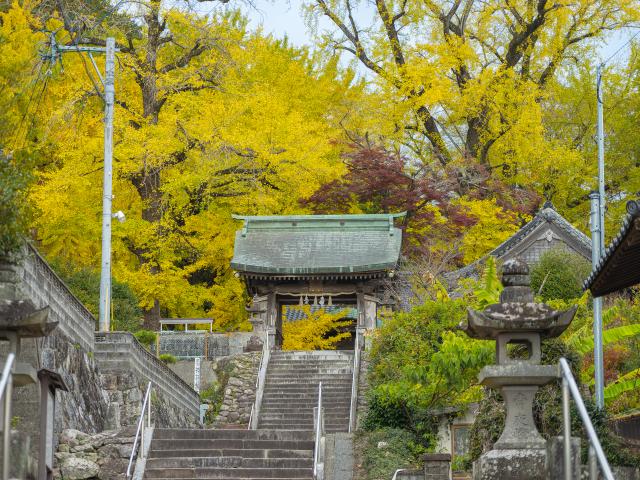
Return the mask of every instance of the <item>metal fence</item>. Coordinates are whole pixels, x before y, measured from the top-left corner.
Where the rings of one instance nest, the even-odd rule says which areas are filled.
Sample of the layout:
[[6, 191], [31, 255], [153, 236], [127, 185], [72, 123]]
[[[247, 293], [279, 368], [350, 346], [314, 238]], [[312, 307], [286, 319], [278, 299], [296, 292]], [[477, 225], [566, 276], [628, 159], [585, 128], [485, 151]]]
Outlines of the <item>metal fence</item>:
[[152, 352], [157, 355], [166, 354], [170, 354], [178, 358], [187, 359], [198, 357], [212, 359], [217, 357], [230, 355], [231, 353], [229, 336], [224, 334], [214, 334], [204, 331], [174, 332], [166, 331], [158, 333], [158, 339], [155, 345], [152, 345]]

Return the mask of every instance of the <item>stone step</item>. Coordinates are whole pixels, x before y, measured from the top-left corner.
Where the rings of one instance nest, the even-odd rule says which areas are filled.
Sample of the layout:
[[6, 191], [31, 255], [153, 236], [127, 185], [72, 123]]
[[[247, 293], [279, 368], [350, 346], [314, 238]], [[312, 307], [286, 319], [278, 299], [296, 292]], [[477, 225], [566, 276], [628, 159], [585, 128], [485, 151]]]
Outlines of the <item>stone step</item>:
[[325, 370], [352, 370], [352, 364], [347, 362], [320, 362], [316, 363], [302, 362], [270, 362], [268, 366], [268, 370], [282, 369], [283, 370], [303, 370], [313, 372]]
[[[316, 400], [318, 399], [318, 389], [311, 389], [296, 385], [271, 385], [267, 384], [264, 388], [263, 398], [268, 395], [269, 396], [273, 395], [273, 398], [310, 398], [315, 396]], [[322, 389], [322, 398], [351, 398], [351, 387], [348, 388], [343, 386], [341, 387]]]
[[153, 439], [151, 445], [151, 450], [166, 450], [173, 449], [177, 451], [182, 450], [224, 449], [292, 449], [297, 450], [310, 449], [314, 448], [314, 440], [270, 440], [248, 439]]
[[191, 457], [169, 458], [149, 458], [146, 463], [146, 469], [183, 468], [209, 468], [213, 467], [220, 468], [271, 468], [275, 469], [286, 468], [311, 468], [313, 465], [313, 457], [283, 458], [246, 458], [242, 456], [223, 456], [221, 457]]
[[[158, 477], [153, 480], [177, 480], [175, 479], [184, 480], [206, 480], [208, 477], [201, 478], [197, 477]], [[259, 480], [312, 480], [312, 477], [301, 477], [299, 478], [262, 478]], [[223, 479], [215, 479], [218, 480], [225, 480]], [[251, 479], [243, 479], [246, 480], [253, 480]], [[149, 477], [144, 477], [147, 478]]]
[[325, 351], [272, 351], [272, 358], [276, 358], [283, 359], [281, 358], [296, 359], [319, 359], [352, 358], [354, 351], [347, 351], [327, 350]]
[[[265, 410], [261, 416], [261, 418], [268, 419], [266, 418], [277, 419], [310, 419], [314, 418], [314, 409], [309, 408], [302, 412], [293, 410], [289, 411], [281, 411]], [[325, 418], [330, 419], [348, 417], [349, 409], [325, 409]]]
[[[313, 449], [220, 449], [199, 449], [183, 450], [177, 451], [174, 449], [161, 450], [151, 448], [149, 455], [149, 459], [154, 458], [191, 458], [214, 457], [232, 457], [255, 458], [313, 458]], [[306, 430], [289, 430], [292, 432], [314, 435], [312, 429]], [[276, 431], [285, 431], [283, 430], [273, 430]]]
[[[298, 420], [264, 420], [260, 419], [260, 428], [274, 428], [279, 429], [302, 430], [314, 430], [314, 423], [313, 419], [305, 420], [300, 419]], [[349, 421], [348, 417], [335, 421], [331, 421], [325, 418], [325, 428], [333, 428], [337, 427], [348, 426]]]
[[312, 380], [321, 380], [325, 378], [328, 379], [333, 378], [350, 382], [353, 376], [349, 371], [345, 372], [343, 369], [333, 372], [320, 372], [316, 371], [310, 372], [298, 370], [283, 369], [281, 370], [267, 370], [267, 375], [274, 378], [294, 378]]
[[298, 431], [293, 432], [262, 430], [234, 429], [173, 429], [155, 428], [153, 436], [154, 440], [167, 439], [248, 439], [271, 440], [314, 440], [313, 435], [309, 434], [302, 434]]
[[[297, 411], [310, 412], [315, 408], [315, 404], [310, 404], [295, 406], [279, 406], [270, 404], [266, 405], [263, 404], [261, 412], [268, 413], [288, 413]], [[350, 405], [346, 403], [338, 405], [334, 404], [324, 404], [323, 407], [326, 412], [334, 412], [349, 411]]]
[[145, 469], [144, 479], [176, 478], [175, 479], [193, 478], [202, 479], [251, 479], [274, 478], [284, 479], [285, 478], [310, 478], [313, 472], [313, 468], [282, 468], [278, 469], [268, 468], [228, 468], [205, 467], [201, 468], [174, 468], [152, 469]]
[[[265, 388], [276, 388], [293, 389], [291, 390], [300, 389], [307, 391], [315, 391], [317, 394], [318, 388], [318, 384], [306, 384], [296, 381], [285, 381], [287, 380], [277, 381], [266, 379]], [[335, 383], [327, 382], [328, 383], [323, 382], [323, 392], [325, 391], [329, 392], [334, 391], [351, 390], [351, 382], [333, 382]]]
[[[275, 394], [271, 395], [265, 395], [262, 405], [266, 406], [288, 408], [299, 408], [316, 407], [318, 403], [318, 399], [317, 396], [300, 396], [290, 395]], [[323, 395], [322, 402], [325, 407], [336, 407], [350, 405], [350, 395], [344, 395], [337, 395], [332, 397], [324, 396]], [[290, 401], [291, 403], [287, 405]]]

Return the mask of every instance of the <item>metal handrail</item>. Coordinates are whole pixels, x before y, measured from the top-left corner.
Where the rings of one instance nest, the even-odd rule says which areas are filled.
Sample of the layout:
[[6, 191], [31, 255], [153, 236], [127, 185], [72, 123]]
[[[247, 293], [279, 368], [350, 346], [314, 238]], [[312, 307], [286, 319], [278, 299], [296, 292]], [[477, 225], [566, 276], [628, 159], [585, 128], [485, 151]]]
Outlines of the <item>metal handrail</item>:
[[322, 427], [323, 422], [322, 403], [322, 382], [319, 382], [318, 387], [318, 403], [315, 422], [315, 433], [314, 454], [313, 477], [316, 480], [322, 480], [319, 470], [320, 452], [320, 445], [324, 431]]
[[408, 469], [397, 469], [394, 473], [392, 479], [392, 480], [396, 480], [398, 473], [410, 470]]
[[3, 410], [3, 451], [2, 480], [8, 480], [9, 476], [10, 443], [11, 421], [12, 371], [15, 358], [15, 353], [9, 353], [6, 360], [0, 379], [0, 400], [2, 400], [4, 395]]
[[356, 426], [357, 403], [360, 363], [360, 336], [358, 328], [356, 328], [355, 346], [354, 353], [354, 359], [352, 377], [351, 399], [350, 404], [349, 427], [348, 431], [351, 432], [355, 430]]
[[263, 350], [256, 380], [255, 388], [256, 394], [254, 404], [251, 411], [249, 420], [248, 429], [257, 429], [261, 404], [264, 391], [264, 385], [266, 382], [266, 371], [270, 358], [271, 350], [269, 344], [269, 335], [268, 329], [265, 328], [263, 346]]
[[143, 459], [145, 454], [144, 451], [145, 446], [144, 443], [144, 439], [145, 427], [144, 422], [145, 412], [147, 415], [147, 428], [151, 428], [151, 401], [150, 397], [151, 393], [152, 382], [148, 382], [148, 384], [144, 398], [142, 407], [142, 411], [137, 426], [136, 434], [126, 473], [126, 478], [127, 480], [131, 478], [131, 466], [132, 468], [134, 458], [136, 458], [136, 448], [138, 444], [138, 439], [140, 436], [140, 443], [139, 456]]
[[[599, 465], [605, 480], [614, 480], [612, 472], [594, 428], [581, 396], [576, 382], [572, 374], [569, 364], [565, 358], [561, 358], [559, 362], [559, 372], [562, 379], [563, 425], [564, 435], [564, 472], [566, 480], [572, 480], [571, 447], [571, 429], [570, 406], [570, 397], [572, 396], [585, 429], [590, 443], [590, 456], [594, 453]], [[597, 473], [594, 468], [590, 468], [590, 479], [595, 480], [597, 477]]]

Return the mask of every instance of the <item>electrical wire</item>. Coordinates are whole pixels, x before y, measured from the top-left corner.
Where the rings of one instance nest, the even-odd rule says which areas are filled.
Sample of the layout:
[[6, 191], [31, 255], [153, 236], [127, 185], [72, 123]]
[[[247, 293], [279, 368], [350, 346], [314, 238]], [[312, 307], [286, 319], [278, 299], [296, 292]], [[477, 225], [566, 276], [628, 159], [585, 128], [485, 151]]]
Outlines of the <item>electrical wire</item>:
[[602, 66], [606, 65], [608, 62], [616, 56], [627, 46], [640, 34], [640, 29], [632, 36], [621, 46], [611, 55], [605, 60], [601, 63]]
[[24, 148], [28, 135], [30, 131], [33, 127], [35, 122], [36, 116], [38, 112], [47, 87], [50, 76], [50, 69], [45, 74], [45, 78], [43, 84], [43, 86], [38, 99], [36, 103], [35, 109], [31, 117], [31, 122], [27, 128], [25, 129], [24, 136], [21, 143], [20, 149]]
[[27, 105], [19, 123], [14, 133], [14, 137], [12, 143], [15, 149], [17, 148], [19, 139], [24, 125], [25, 120], [29, 112], [33, 98], [42, 74], [42, 68], [44, 61], [39, 62], [38, 70], [35, 81], [33, 82], [31, 92]]

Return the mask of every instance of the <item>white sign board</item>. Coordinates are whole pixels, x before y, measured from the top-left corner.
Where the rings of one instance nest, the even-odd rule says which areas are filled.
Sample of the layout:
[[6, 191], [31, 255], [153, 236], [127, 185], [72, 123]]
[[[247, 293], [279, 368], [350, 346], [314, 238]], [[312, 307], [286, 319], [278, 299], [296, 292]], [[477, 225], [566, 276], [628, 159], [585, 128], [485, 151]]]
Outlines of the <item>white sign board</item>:
[[194, 379], [193, 386], [194, 390], [198, 393], [200, 392], [200, 375], [201, 359], [200, 357], [196, 357], [194, 361]]

